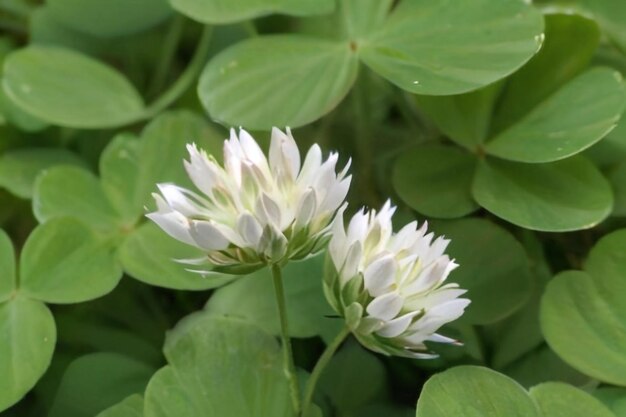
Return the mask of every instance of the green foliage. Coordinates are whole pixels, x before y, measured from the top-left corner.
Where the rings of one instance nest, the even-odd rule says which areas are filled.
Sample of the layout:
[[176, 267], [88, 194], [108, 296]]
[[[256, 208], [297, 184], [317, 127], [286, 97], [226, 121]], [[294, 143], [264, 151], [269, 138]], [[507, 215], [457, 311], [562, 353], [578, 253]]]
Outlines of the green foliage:
[[168, 336], [164, 350], [169, 364], [153, 376], [146, 390], [144, 416], [149, 417], [173, 416], [188, 417], [215, 415], [230, 417], [242, 417], [263, 415], [281, 417], [291, 416], [288, 388], [282, 369], [279, 345], [274, 338], [255, 326], [240, 320], [216, 316], [204, 313], [198, 313], [182, 321]]
[[[446, 282], [457, 283], [471, 301], [464, 315], [438, 332], [462, 342], [462, 346], [425, 342], [440, 358], [428, 361], [386, 357], [362, 348], [352, 336], [344, 345], [336, 340], [345, 323], [326, 302], [322, 282], [325, 253], [283, 266], [289, 330], [302, 391], [317, 380], [307, 417], [409, 417], [436, 417], [611, 417], [626, 417], [626, 122], [621, 120], [626, 104], [626, 3], [622, 0], [134, 0], [2, 0], [0, 8], [0, 417], [295, 417], [282, 357], [285, 351], [270, 268], [235, 277], [180, 262], [191, 259], [208, 260], [205, 252], [171, 238], [144, 215], [154, 209], [158, 182], [193, 188], [183, 163], [191, 142], [220, 162], [228, 127], [249, 129], [267, 151], [270, 127], [292, 127], [301, 153], [317, 142], [324, 156], [337, 149], [341, 167], [350, 159], [352, 180], [346, 217], [364, 206], [379, 209], [389, 197], [399, 206], [393, 222], [429, 221], [429, 231], [452, 240], [445, 252], [459, 264]], [[325, 349], [337, 349], [324, 371], [315, 371]]]
[[626, 274], [626, 257], [624, 251], [626, 243], [626, 230], [620, 230], [605, 236], [593, 248], [585, 265], [585, 271], [566, 271], [558, 275], [548, 286], [542, 300], [541, 323], [546, 338], [555, 351], [566, 361], [579, 370], [600, 380], [626, 387], [625, 369], [626, 363], [623, 354], [624, 347], [626, 343], [624, 317], [626, 317], [621, 296], [625, 290]]

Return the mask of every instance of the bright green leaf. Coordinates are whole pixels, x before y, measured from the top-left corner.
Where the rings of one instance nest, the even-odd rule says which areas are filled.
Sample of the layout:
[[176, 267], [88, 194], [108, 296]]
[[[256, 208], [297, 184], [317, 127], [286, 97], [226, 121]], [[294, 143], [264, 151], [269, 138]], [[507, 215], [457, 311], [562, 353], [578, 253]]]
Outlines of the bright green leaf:
[[575, 368], [597, 379], [618, 385], [626, 386], [626, 312], [621, 295], [626, 291], [625, 277], [626, 257], [623, 250], [626, 245], [626, 230], [620, 230], [602, 238], [591, 252], [586, 265], [587, 272], [577, 271], [569, 271], [559, 274], [548, 286], [542, 300], [541, 325], [546, 339], [555, 352]]
[[545, 19], [545, 40], [539, 52], [523, 67], [508, 78], [494, 115], [491, 129], [493, 133], [497, 133], [515, 123], [573, 78], [585, 70], [599, 42], [600, 33], [596, 23], [592, 20], [572, 13], [566, 14], [546, 14]]
[[490, 154], [510, 160], [535, 163], [548, 162], [565, 158], [581, 151], [598, 141], [614, 128], [623, 110], [626, 97], [621, 75], [617, 71], [603, 68], [597, 68], [586, 72], [571, 81], [547, 99], [538, 104], [531, 112], [510, 128], [502, 132], [486, 145], [486, 151]]
[[576, 385], [581, 386], [590, 382], [590, 378], [577, 371], [566, 363], [555, 353], [547, 346], [543, 345], [527, 354], [520, 359], [504, 368], [502, 371], [525, 387], [531, 387], [537, 384], [552, 381], [560, 381]]
[[477, 150], [479, 145], [484, 142], [487, 138], [492, 111], [504, 83], [497, 83], [466, 94], [449, 96], [416, 96], [418, 105], [436, 124], [439, 129], [455, 142], [473, 152]]
[[98, 239], [88, 227], [71, 218], [57, 218], [40, 225], [33, 231], [24, 245], [20, 260], [20, 291], [30, 297], [52, 303], [74, 303], [97, 298], [111, 291], [118, 283], [123, 273], [115, 258], [111, 244]]
[[356, 341], [352, 341], [340, 350], [332, 359], [319, 380], [319, 389], [324, 392], [339, 415], [351, 415], [365, 405], [380, 399], [386, 395], [387, 387], [387, 374], [384, 366], [378, 358], [361, 347]]
[[11, 124], [26, 132], [38, 132], [48, 127], [48, 124], [23, 110], [7, 97], [5, 91], [0, 88], [0, 110], [4, 118]]
[[362, 38], [366, 38], [369, 34], [377, 30], [384, 23], [388, 13], [393, 5], [393, 0], [338, 0], [338, 7], [339, 9], [337, 13], [341, 18], [343, 36], [349, 40], [356, 41]]
[[276, 339], [253, 325], [232, 318], [218, 317], [204, 313], [198, 313], [182, 321], [169, 335], [164, 350], [170, 365], [157, 373], [149, 384], [145, 396], [144, 417], [199, 417], [212, 416], [235, 417], [256, 417], [261, 416], [292, 417], [287, 380], [283, 372], [281, 351]]
[[191, 184], [183, 164], [183, 159], [188, 159], [187, 144], [194, 143], [216, 158], [216, 160], [221, 161], [224, 136], [212, 126], [203, 118], [194, 113], [184, 110], [164, 113], [152, 120], [144, 129], [141, 136], [139, 172], [135, 188], [137, 195], [131, 200], [135, 202], [135, 211], [139, 215], [144, 213], [144, 205], [152, 205], [153, 199], [150, 194], [157, 191], [156, 184], [162, 182], [171, 182], [191, 188]]
[[543, 417], [614, 417], [614, 414], [599, 401], [592, 396], [585, 392], [568, 384], [555, 382], [548, 382], [533, 387], [530, 391], [530, 395], [538, 405], [542, 413]]
[[471, 196], [471, 185], [476, 165], [476, 158], [463, 150], [457, 148], [438, 145], [419, 146], [410, 152], [403, 153], [396, 162], [393, 173], [393, 183], [397, 193], [410, 207], [427, 216], [442, 218], [450, 218], [461, 217], [475, 211], [478, 207]]
[[70, 28], [93, 36], [105, 38], [116, 37], [142, 31], [155, 25], [167, 18], [172, 12], [166, 0], [108, 0], [104, 2], [88, 0], [47, 0], [51, 15]]
[[47, 417], [92, 417], [104, 410], [116, 404], [132, 394], [142, 393], [155, 370], [143, 363], [116, 353], [100, 352], [82, 356], [72, 362], [66, 370], [56, 394], [54, 402]]
[[75, 154], [69, 151], [63, 149], [49, 148], [23, 148], [4, 153], [0, 158], [0, 186], [5, 188], [15, 195], [22, 198], [32, 198], [34, 185], [36, 177], [44, 171], [58, 165], [68, 165], [83, 166], [84, 164], [80, 158]]
[[103, 128], [123, 125], [136, 119], [143, 112], [143, 101], [132, 85], [122, 75], [111, 68], [93, 59], [68, 49], [46, 46], [30, 46], [10, 54], [5, 61], [3, 85], [4, 91], [13, 102], [26, 111], [45, 121], [63, 126], [78, 128]]
[[269, 129], [273, 126], [286, 126], [297, 127], [314, 121], [334, 108], [345, 96], [355, 80], [358, 66], [356, 56], [347, 43], [335, 42], [295, 35], [275, 35], [254, 38], [241, 42], [217, 55], [205, 68], [198, 86], [199, 97], [211, 117], [229, 125], [241, 125], [251, 129]]
[[384, 24], [359, 46], [360, 55], [364, 62], [375, 71], [403, 89], [419, 94], [436, 95], [458, 94], [479, 88], [502, 78], [516, 70], [536, 53], [541, 43], [543, 20], [541, 14], [530, 5], [518, 0], [506, 0], [495, 2], [488, 0], [467, 0], [460, 2], [445, 0], [405, 0], [396, 7]]
[[612, 410], [616, 417], [626, 417], [626, 389], [622, 388], [612, 387], [602, 387], [593, 391], [593, 395], [604, 404]]
[[189, 269], [202, 269], [203, 266], [190, 266], [175, 261], [179, 259], [193, 259], [203, 257], [204, 253], [198, 249], [180, 242], [172, 238], [150, 221], [137, 229], [125, 240], [120, 249], [120, 260], [126, 272], [133, 277], [143, 282], [161, 287], [183, 290], [204, 290], [221, 286], [230, 281], [232, 277], [227, 275], [217, 274], [209, 274], [205, 277], [198, 273], [186, 271]]
[[97, 417], [143, 417], [143, 405], [144, 401], [142, 396], [138, 394], [133, 394], [120, 402], [110, 407], [96, 416]]
[[101, 187], [110, 204], [123, 220], [124, 225], [132, 226], [143, 212], [143, 205], [145, 201], [145, 196], [141, 195], [137, 190], [139, 180], [140, 162], [140, 142], [133, 134], [122, 133], [113, 139], [101, 154], [99, 167], [101, 182]]
[[611, 211], [613, 200], [610, 185], [594, 165], [582, 157], [576, 156], [561, 161], [544, 164], [523, 164], [487, 158], [479, 164], [473, 187], [473, 196], [480, 205], [494, 214], [516, 225], [530, 229], [546, 231], [568, 231], [589, 228], [604, 220]]
[[173, 8], [193, 19], [206, 24], [225, 24], [238, 22], [275, 13], [301, 16], [331, 13], [334, 7], [334, 0], [220, 0], [207, 2], [202, 0], [169, 0]]
[[493, 322], [510, 314], [519, 308], [530, 297], [531, 279], [528, 258], [522, 245], [507, 231], [484, 219], [464, 219], [455, 221], [433, 223], [432, 228], [437, 235], [444, 235], [451, 240], [447, 252], [460, 266], [449, 276], [449, 281], [458, 283], [460, 287], [469, 290], [464, 296], [472, 300], [462, 319], [474, 324], [483, 324]]
[[15, 289], [16, 281], [16, 274], [15, 253], [12, 241], [11, 240], [4, 230], [0, 229], [0, 303], [10, 298]]
[[45, 372], [51, 361], [56, 341], [56, 331], [53, 316], [47, 307], [43, 303], [18, 296], [0, 304], [0, 359], [0, 411], [9, 407], [21, 399], [35, 384]]
[[513, 380], [487, 368], [472, 366], [461, 366], [447, 370], [432, 377], [425, 383], [417, 404], [417, 417], [449, 417], [453, 416], [474, 417], [542, 417], [534, 403], [523, 388]]
[[104, 192], [103, 188], [97, 177], [85, 169], [77, 167], [53, 167], [39, 177], [35, 185], [33, 208], [36, 217], [41, 223], [57, 217], [72, 217], [78, 219], [92, 228], [108, 235], [118, 233], [117, 226], [118, 221], [117, 214], [112, 207]]
[[[323, 294], [322, 280], [324, 256], [320, 255], [304, 261], [290, 263], [283, 271], [283, 275], [289, 319], [289, 330], [292, 337], [310, 337], [321, 334], [325, 328], [334, 325], [333, 321], [339, 321], [324, 316], [335, 314], [328, 305]], [[272, 278], [268, 268], [264, 268], [246, 277], [239, 278], [231, 284], [220, 289], [209, 299], [206, 307], [209, 312], [240, 317], [258, 325], [268, 332], [276, 335], [280, 333], [280, 325], [277, 310]]]

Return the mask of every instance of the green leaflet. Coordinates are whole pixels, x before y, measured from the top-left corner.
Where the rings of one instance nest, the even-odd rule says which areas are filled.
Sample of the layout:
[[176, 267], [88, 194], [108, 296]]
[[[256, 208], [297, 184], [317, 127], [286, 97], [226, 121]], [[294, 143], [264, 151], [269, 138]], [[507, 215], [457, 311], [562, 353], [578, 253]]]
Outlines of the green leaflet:
[[209, 415], [217, 415], [227, 417], [252, 417], [260, 416], [291, 417], [291, 406], [287, 384], [282, 368], [280, 348], [275, 339], [255, 326], [234, 318], [227, 318], [204, 313], [198, 313], [181, 321], [169, 336], [164, 349], [169, 365], [157, 372], [151, 380], [146, 391], [144, 417], [199, 417]]
[[541, 317], [541, 326], [546, 339], [555, 352], [576, 369], [599, 380], [626, 387], [626, 357], [624, 353], [626, 342], [624, 335], [624, 318], [626, 314], [621, 296], [626, 290], [624, 275], [626, 264], [624, 249], [626, 242], [626, 231], [620, 230], [603, 237], [592, 250], [585, 265], [585, 271], [568, 271], [560, 273], [548, 286], [542, 300]]

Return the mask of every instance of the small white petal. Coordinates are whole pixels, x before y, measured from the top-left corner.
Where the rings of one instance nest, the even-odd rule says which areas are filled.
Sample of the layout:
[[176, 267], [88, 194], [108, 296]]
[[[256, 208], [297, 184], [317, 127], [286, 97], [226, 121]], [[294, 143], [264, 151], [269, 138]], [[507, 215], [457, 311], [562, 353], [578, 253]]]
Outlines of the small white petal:
[[319, 170], [322, 163], [322, 152], [320, 146], [314, 143], [308, 151], [298, 177], [298, 181], [299, 185], [304, 186], [308, 186], [312, 184], [314, 179], [316, 175]]
[[278, 205], [270, 196], [265, 193], [263, 193], [258, 200], [255, 206], [255, 210], [257, 218], [262, 221], [266, 225], [271, 225], [277, 229], [281, 229], [281, 211]]
[[320, 211], [333, 211], [337, 209], [344, 201], [348, 193], [351, 181], [351, 175], [341, 181], [336, 183], [329, 189], [323, 202], [320, 206]]
[[414, 317], [419, 313], [417, 312], [412, 312], [403, 315], [392, 320], [386, 322], [376, 333], [380, 336], [390, 338], [396, 337], [403, 333], [409, 326]]
[[364, 272], [364, 284], [369, 293], [374, 296], [384, 293], [395, 281], [395, 276], [397, 269], [396, 261], [392, 255], [388, 255], [376, 260], [367, 267]]
[[190, 225], [190, 234], [199, 247], [208, 250], [222, 250], [227, 248], [230, 242], [224, 236], [214, 225], [207, 221], [193, 220]]
[[246, 158], [255, 164], [261, 167], [267, 166], [267, 160], [263, 152], [257, 143], [251, 135], [244, 129], [240, 129], [239, 138], [243, 152]]
[[243, 213], [239, 218], [237, 224], [237, 230], [239, 234], [247, 244], [249, 246], [257, 249], [259, 244], [263, 229], [256, 219], [248, 213]]
[[437, 343], [453, 344], [460, 345], [460, 343], [458, 340], [451, 338], [435, 333], [427, 337], [425, 340]]
[[401, 310], [403, 303], [403, 299], [397, 292], [390, 292], [375, 298], [369, 303], [366, 309], [367, 313], [371, 316], [378, 319], [387, 321], [393, 319]]
[[353, 278], [358, 272], [359, 265], [361, 261], [362, 255], [362, 246], [360, 242], [356, 241], [349, 247], [346, 255], [345, 262], [338, 266], [337, 267], [340, 272], [341, 281], [342, 287], [349, 280]]
[[145, 216], [157, 224], [161, 229], [174, 238], [189, 245], [198, 246], [190, 234], [189, 227], [186, 217], [179, 213], [175, 212], [164, 213], [154, 212]]
[[317, 198], [315, 190], [313, 188], [309, 188], [301, 197], [296, 211], [296, 215], [295, 222], [296, 228], [301, 228], [306, 226], [312, 219], [316, 213], [317, 209]]

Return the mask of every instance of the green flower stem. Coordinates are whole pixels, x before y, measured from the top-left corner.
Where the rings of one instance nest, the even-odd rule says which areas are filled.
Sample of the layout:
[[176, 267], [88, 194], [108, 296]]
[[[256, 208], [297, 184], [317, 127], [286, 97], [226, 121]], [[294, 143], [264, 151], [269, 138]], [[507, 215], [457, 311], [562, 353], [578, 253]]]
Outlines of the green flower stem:
[[299, 416], [301, 411], [300, 398], [300, 388], [296, 373], [290, 337], [289, 336], [287, 310], [282, 277], [281, 266], [274, 264], [270, 267], [272, 274], [273, 280], [278, 310], [280, 319], [281, 329], [281, 337], [283, 349], [283, 361], [284, 371], [289, 383], [293, 407], [295, 416]]
[[312, 403], [313, 398], [318, 380], [324, 370], [338, 349], [350, 333], [350, 329], [346, 326], [339, 333], [331, 343], [327, 347], [319, 359], [314, 368], [309, 379], [305, 390], [302, 411], [303, 409], [303, 416], [306, 416], [308, 410]]
[[205, 26], [199, 42], [193, 57], [189, 65], [175, 83], [148, 107], [143, 113], [140, 120], [148, 119], [153, 117], [169, 106], [181, 96], [190, 86], [197, 77], [201, 70], [207, 58], [209, 52], [208, 48], [211, 40], [213, 30], [212, 26]]

